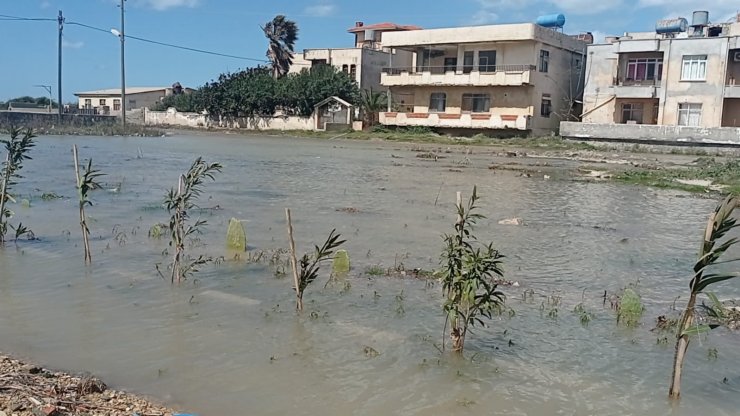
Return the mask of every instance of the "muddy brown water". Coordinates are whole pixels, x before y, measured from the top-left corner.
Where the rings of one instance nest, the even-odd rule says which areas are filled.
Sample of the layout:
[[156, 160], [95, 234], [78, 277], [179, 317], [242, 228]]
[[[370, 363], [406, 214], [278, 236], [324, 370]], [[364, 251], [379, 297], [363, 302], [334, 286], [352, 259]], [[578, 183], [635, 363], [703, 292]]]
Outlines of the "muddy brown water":
[[[159, 138], [41, 137], [16, 192], [32, 206], [12, 205], [16, 218], [35, 231], [39, 241], [11, 243], [0, 253], [0, 349], [58, 368], [91, 371], [117, 387], [150, 395], [182, 409], [205, 415], [348, 415], [437, 415], [441, 414], [580, 415], [736, 414], [740, 404], [740, 337], [723, 329], [692, 343], [685, 369], [682, 403], [673, 409], [666, 398], [673, 347], [656, 342], [662, 335], [650, 331], [656, 316], [670, 311], [674, 297], [685, 294], [701, 231], [715, 202], [674, 192], [604, 183], [572, 182], [554, 172], [552, 179], [487, 168], [496, 159], [479, 147], [470, 155], [451, 153], [435, 162], [416, 158], [410, 147], [384, 143], [225, 136]], [[284, 207], [292, 207], [298, 250], [306, 251], [335, 228], [346, 237], [354, 271], [345, 283], [324, 287], [325, 277], [307, 290], [305, 316], [295, 316], [290, 278], [276, 278], [268, 265], [228, 261], [204, 268], [195, 280], [174, 288], [157, 275], [154, 264], [165, 263], [166, 240], [148, 239], [147, 228], [168, 218], [160, 204], [164, 193], [199, 154], [224, 165], [223, 174], [207, 186], [199, 205], [211, 209], [200, 214], [208, 223], [201, 247], [190, 252], [228, 257], [223, 242], [230, 217], [244, 219], [252, 250], [285, 247]], [[444, 234], [454, 223], [454, 191], [469, 195], [473, 183], [478, 185], [484, 215], [476, 233], [484, 241], [492, 240], [506, 256], [506, 276], [521, 286], [504, 288], [515, 314], [496, 317], [489, 327], [476, 329], [466, 345], [468, 361], [438, 353], [443, 322], [441, 288], [419, 280], [367, 276], [361, 272], [373, 265], [436, 268]], [[105, 173], [106, 190], [95, 192], [89, 212], [94, 266], [84, 267], [76, 206], [71, 148], [73, 143]], [[639, 329], [617, 328], [613, 311], [601, 305], [604, 289], [612, 293], [636, 281], [647, 309]], [[594, 317], [584, 328], [573, 308], [582, 301]], [[737, 283], [722, 284], [722, 298], [740, 295]], [[526, 226], [498, 225], [498, 219], [521, 217]], [[563, 172], [576, 168], [572, 161], [547, 161]], [[44, 192], [57, 192], [63, 199], [41, 200]], [[563, 298], [556, 308], [546, 303], [552, 295]], [[532, 289], [534, 300], [522, 301], [522, 292]], [[718, 350], [717, 360], [707, 358], [710, 347]], [[368, 357], [365, 346], [380, 353]]]

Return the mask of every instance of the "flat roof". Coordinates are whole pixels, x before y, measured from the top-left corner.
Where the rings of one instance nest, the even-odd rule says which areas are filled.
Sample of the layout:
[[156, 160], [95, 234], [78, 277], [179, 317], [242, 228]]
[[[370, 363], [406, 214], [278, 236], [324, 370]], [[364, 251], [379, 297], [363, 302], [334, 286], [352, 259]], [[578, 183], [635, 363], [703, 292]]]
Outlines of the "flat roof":
[[418, 26], [414, 25], [400, 25], [395, 23], [387, 22], [378, 23], [369, 25], [356, 26], [347, 30], [351, 33], [356, 33], [361, 32], [366, 30], [389, 31], [402, 31], [421, 30], [422, 28]]
[[557, 47], [569, 50], [585, 50], [586, 42], [578, 40], [567, 34], [531, 23], [517, 23], [515, 24], [504, 24], [446, 28], [391, 32], [383, 33], [382, 41], [383, 47], [394, 47], [398, 48], [423, 46], [448, 45], [471, 43], [506, 42], [534, 40]]

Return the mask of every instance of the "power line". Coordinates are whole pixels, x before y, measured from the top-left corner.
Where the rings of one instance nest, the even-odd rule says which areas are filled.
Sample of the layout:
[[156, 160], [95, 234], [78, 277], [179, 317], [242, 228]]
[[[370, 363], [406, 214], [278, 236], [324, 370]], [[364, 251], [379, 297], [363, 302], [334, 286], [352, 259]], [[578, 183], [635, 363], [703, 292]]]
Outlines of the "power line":
[[56, 21], [56, 19], [44, 18], [29, 18], [16, 16], [6, 15], [0, 14], [0, 20], [13, 21]]
[[[168, 43], [140, 37], [124, 34], [125, 38], [136, 40], [142, 42], [198, 53], [247, 61], [263, 63], [269, 63], [270, 61], [266, 59], [253, 58], [217, 52], [185, 46]], [[57, 19], [41, 18], [31, 18], [15, 16], [5, 15], [0, 14], [0, 20], [23, 21], [52, 21], [56, 23]], [[108, 34], [112, 31], [98, 27], [79, 22], [67, 21], [66, 24], [73, 25]], [[296, 63], [293, 65], [307, 65], [302, 63]]]
[[[265, 59], [252, 58], [228, 54], [206, 50], [168, 43], [125, 34], [125, 38], [172, 48], [210, 55], [230, 58], [251, 61], [264, 63], [268, 63], [269, 61]], [[97, 27], [77, 22], [67, 22], [67, 24], [79, 26], [104, 33], [112, 33], [108, 30]]]

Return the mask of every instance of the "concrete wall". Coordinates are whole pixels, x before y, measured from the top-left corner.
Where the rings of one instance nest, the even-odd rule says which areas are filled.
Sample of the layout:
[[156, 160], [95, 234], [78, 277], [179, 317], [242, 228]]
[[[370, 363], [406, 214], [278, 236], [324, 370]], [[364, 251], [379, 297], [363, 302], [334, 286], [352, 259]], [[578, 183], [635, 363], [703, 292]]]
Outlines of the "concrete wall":
[[166, 111], [144, 111], [144, 122], [146, 125], [165, 126], [177, 126], [195, 128], [209, 128], [214, 127], [244, 129], [255, 130], [316, 130], [316, 121], [314, 116], [310, 117], [284, 116], [244, 118], [227, 118], [223, 117], [213, 118], [203, 114], [197, 113], [184, 113], [178, 112], [173, 108]]
[[441, 92], [446, 93], [446, 114], [462, 114], [462, 96], [467, 93], [476, 94], [488, 93], [491, 98], [491, 114], [511, 114], [532, 116], [533, 112], [532, 101], [529, 94], [531, 89], [524, 87], [440, 87], [427, 86], [411, 88], [399, 88], [398, 92], [407, 97], [406, 103], [413, 107], [413, 113], [428, 113], [431, 94]]
[[740, 128], [725, 127], [721, 128], [709, 128], [677, 126], [638, 125], [616, 124], [598, 124], [571, 122], [562, 122], [560, 128], [560, 135], [567, 138], [619, 141], [634, 143], [641, 143], [683, 145], [699, 144], [710, 145], [727, 145], [740, 146]]
[[158, 125], [179, 126], [195, 128], [207, 128], [211, 126], [211, 120], [207, 115], [198, 113], [179, 112], [175, 109], [171, 108], [166, 111], [151, 111], [145, 108], [143, 112], [145, 125]]
[[117, 117], [94, 115], [71, 115], [63, 114], [60, 122], [58, 113], [30, 113], [15, 111], [0, 111], [0, 128], [6, 129], [11, 126], [26, 127], [34, 129], [47, 128], [51, 126], [58, 126], [87, 127], [99, 124], [113, 124], [117, 122]]

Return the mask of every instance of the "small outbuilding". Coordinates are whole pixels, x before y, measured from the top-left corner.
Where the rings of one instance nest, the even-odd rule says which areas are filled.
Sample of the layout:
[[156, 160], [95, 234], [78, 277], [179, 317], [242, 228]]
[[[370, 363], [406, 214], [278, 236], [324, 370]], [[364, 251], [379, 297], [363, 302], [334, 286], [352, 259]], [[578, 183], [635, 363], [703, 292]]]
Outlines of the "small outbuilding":
[[314, 113], [316, 116], [316, 129], [324, 131], [339, 131], [351, 129], [352, 125], [354, 110], [354, 106], [350, 103], [336, 96], [331, 96], [315, 105]]

